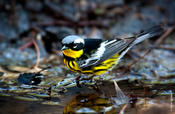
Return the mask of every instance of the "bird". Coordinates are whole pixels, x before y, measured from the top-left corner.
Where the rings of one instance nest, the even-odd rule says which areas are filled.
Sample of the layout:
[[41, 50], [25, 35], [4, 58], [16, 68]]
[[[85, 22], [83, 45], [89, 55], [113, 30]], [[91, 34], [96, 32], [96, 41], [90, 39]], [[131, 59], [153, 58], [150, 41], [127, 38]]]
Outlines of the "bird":
[[138, 34], [133, 37], [119, 38], [111, 39], [107, 40], [99, 39], [85, 38], [85, 39], [78, 35], [71, 35], [65, 36], [62, 40], [62, 48], [61, 50], [63, 54], [64, 60], [65, 65], [72, 71], [81, 73], [82, 74], [90, 74], [94, 76], [97, 75], [101, 75], [113, 69], [130, 49], [137, 44], [147, 39], [161, 35], [163, 31], [163, 27], [161, 25], [157, 25], [148, 29], [143, 32]]

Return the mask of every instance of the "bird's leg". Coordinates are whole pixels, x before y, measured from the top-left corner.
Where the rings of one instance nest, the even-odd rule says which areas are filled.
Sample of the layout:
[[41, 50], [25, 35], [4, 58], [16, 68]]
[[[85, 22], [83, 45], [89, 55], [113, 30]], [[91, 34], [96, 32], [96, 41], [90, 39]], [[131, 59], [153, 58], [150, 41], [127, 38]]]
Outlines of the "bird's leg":
[[93, 75], [89, 77], [90, 82], [92, 83], [94, 75]]
[[81, 77], [81, 75], [77, 77], [76, 80], [77, 87], [79, 87], [80, 89], [81, 86], [79, 82]]
[[81, 87], [80, 81], [87, 80], [89, 80], [92, 84], [94, 75], [93, 76], [87, 77], [87, 78], [79, 76], [76, 78], [76, 81], [77, 87]]
[[[94, 84], [90, 86], [94, 89], [94, 90], [100, 93], [101, 93], [101, 91], [99, 85], [99, 81], [98, 80], [94, 80]], [[93, 79], [95, 75], [93, 75], [89, 77], [90, 82], [92, 83], [93, 81]]]
[[94, 81], [92, 80], [94, 76], [94, 75], [90, 76], [86, 77], [88, 78], [84, 77], [86, 78], [81, 78], [81, 80], [90, 80], [90, 82]]

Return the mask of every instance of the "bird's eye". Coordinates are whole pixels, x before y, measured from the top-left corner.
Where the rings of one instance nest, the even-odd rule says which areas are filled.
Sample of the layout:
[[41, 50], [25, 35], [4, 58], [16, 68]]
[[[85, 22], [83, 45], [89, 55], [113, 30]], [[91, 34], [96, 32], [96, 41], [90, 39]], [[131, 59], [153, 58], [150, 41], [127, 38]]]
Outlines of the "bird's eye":
[[72, 47], [71, 45], [72, 49], [77, 50], [79, 50], [83, 48], [83, 44], [81, 43], [74, 43], [73, 45], [72, 43]]
[[73, 47], [75, 50], [78, 46], [78, 44], [76, 43], [75, 44], [74, 42]]
[[76, 47], [77, 49], [77, 45], [76, 45], [72, 47], [75, 49]]

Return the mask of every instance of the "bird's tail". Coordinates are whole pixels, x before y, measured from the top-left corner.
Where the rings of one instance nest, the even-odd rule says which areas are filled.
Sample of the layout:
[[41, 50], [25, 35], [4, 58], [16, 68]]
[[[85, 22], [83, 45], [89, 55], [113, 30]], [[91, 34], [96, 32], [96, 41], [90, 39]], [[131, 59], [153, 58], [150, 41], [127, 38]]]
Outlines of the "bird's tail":
[[132, 44], [131, 42], [131, 44], [128, 48], [127, 47], [125, 51], [123, 51], [119, 57], [117, 63], [129, 50], [130, 49], [135, 45], [145, 40], [153, 37], [158, 36], [162, 34], [164, 30], [163, 29], [160, 25], [156, 25], [158, 26], [155, 26], [149, 29], [142, 33], [137, 35], [136, 38], [135, 42], [134, 40]]
[[139, 43], [147, 39], [157, 36], [161, 35], [163, 32], [164, 31], [162, 26], [160, 25], [156, 25], [158, 26], [155, 26], [147, 30], [146, 30], [142, 33], [137, 35], [136, 38], [136, 40], [132, 43], [133, 47], [134, 45]]

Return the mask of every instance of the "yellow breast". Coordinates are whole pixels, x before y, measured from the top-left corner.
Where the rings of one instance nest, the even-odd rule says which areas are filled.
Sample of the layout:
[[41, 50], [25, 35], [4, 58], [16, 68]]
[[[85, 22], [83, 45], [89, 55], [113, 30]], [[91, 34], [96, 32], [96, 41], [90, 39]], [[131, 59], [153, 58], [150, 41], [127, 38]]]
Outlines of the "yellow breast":
[[64, 59], [64, 62], [66, 65], [71, 71], [78, 72], [86, 74], [101, 75], [105, 73], [109, 70], [113, 68], [118, 62], [118, 60], [119, 54], [117, 54], [115, 55], [101, 63], [102, 64], [96, 65], [98, 66], [89, 67], [89, 69], [80, 69], [77, 63], [76, 64], [76, 60], [70, 60]]

